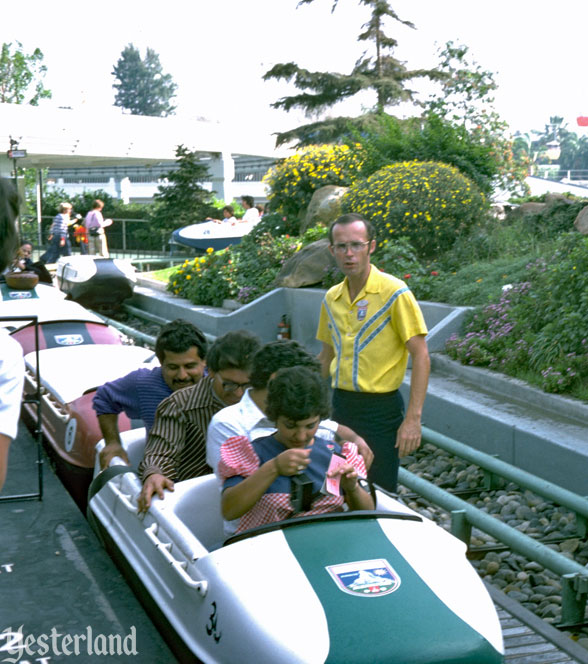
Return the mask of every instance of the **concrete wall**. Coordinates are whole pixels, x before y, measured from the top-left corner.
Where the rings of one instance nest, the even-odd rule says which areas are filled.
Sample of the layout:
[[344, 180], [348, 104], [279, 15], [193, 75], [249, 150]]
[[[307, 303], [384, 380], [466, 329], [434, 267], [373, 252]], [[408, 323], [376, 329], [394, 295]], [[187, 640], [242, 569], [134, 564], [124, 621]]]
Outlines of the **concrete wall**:
[[[207, 334], [213, 337], [219, 336], [228, 331], [239, 329], [246, 329], [256, 333], [265, 342], [276, 340], [279, 322], [285, 313], [289, 318], [291, 325], [291, 337], [303, 344], [310, 352], [319, 353], [321, 344], [315, 339], [316, 330], [321, 304], [325, 290], [309, 288], [301, 289], [278, 288], [230, 313], [223, 309], [196, 305], [162, 291], [154, 298], [152, 289], [137, 286], [131, 304], [168, 319], [183, 317], [197, 325]], [[421, 307], [430, 332], [427, 338], [431, 352], [443, 351], [445, 340], [454, 332], [458, 331], [467, 309], [429, 302], [420, 302]]]

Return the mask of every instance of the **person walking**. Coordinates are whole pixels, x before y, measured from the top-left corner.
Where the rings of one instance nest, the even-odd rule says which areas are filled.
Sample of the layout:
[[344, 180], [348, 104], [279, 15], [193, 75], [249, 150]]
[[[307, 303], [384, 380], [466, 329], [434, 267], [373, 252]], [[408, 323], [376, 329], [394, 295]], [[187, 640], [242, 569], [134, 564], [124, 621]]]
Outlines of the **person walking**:
[[88, 234], [88, 251], [90, 255], [99, 255], [105, 258], [109, 257], [108, 245], [104, 228], [112, 224], [112, 219], [103, 219], [102, 210], [104, 207], [104, 202], [98, 199], [93, 202], [92, 210], [88, 212], [84, 221], [84, 225]]
[[[369, 479], [390, 492], [396, 491], [399, 458], [413, 452], [421, 444], [421, 417], [426, 394], [430, 369], [430, 360], [425, 339], [427, 330], [423, 316], [416, 300], [404, 282], [377, 269], [370, 261], [376, 246], [375, 233], [372, 225], [358, 213], [344, 214], [331, 223], [329, 230], [330, 250], [346, 278], [326, 293], [321, 308], [317, 336], [323, 345], [319, 355], [324, 377], [331, 376], [333, 391], [333, 419], [351, 428], [364, 438], [374, 453], [374, 462], [369, 471]], [[406, 411], [399, 390], [405, 375], [409, 355], [412, 360], [410, 395]]]
[[59, 212], [54, 218], [48, 235], [49, 245], [47, 251], [39, 258], [44, 264], [56, 262], [60, 256], [67, 256], [71, 255], [71, 245], [69, 237], [69, 226], [75, 222], [71, 219], [72, 205], [67, 202], [62, 202], [59, 207]]

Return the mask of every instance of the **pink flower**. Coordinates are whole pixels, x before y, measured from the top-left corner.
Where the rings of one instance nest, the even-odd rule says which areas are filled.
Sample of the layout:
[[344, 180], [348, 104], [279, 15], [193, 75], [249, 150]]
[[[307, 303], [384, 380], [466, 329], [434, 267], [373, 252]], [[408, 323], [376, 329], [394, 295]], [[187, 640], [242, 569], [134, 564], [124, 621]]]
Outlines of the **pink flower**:
[[433, 276], [437, 276], [439, 275], [438, 271], [433, 270], [432, 272], [431, 270], [431, 275]]

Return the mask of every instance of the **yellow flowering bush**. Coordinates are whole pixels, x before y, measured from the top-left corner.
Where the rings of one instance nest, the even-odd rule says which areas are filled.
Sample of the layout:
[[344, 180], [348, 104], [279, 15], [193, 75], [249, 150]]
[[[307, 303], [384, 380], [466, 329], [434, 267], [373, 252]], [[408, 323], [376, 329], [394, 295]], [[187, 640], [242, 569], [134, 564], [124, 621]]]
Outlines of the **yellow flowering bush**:
[[468, 233], [471, 228], [483, 221], [488, 209], [488, 204], [484, 196], [474, 184], [456, 168], [439, 162], [406, 161], [393, 163], [384, 167], [366, 179], [353, 184], [343, 198], [342, 205], [344, 211], [362, 214], [376, 226], [378, 237], [378, 245], [381, 249], [390, 241], [403, 237], [407, 238], [420, 256], [430, 258], [450, 248], [459, 235]]
[[272, 210], [294, 218], [300, 218], [305, 212], [314, 192], [325, 185], [347, 186], [353, 183], [359, 176], [363, 157], [361, 146], [333, 145], [317, 145], [304, 148], [285, 159], [269, 170], [263, 180], [269, 188], [268, 199]]

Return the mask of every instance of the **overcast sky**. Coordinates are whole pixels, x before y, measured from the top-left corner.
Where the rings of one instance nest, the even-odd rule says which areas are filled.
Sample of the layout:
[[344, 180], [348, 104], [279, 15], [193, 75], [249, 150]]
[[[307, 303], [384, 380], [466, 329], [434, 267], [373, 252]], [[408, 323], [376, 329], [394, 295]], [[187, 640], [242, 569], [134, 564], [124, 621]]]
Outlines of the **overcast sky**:
[[[316, 0], [313, 4], [296, 8], [297, 0], [106, 0], [90, 4], [71, 0], [3, 2], [0, 42], [21, 41], [26, 51], [41, 48], [47, 68], [46, 86], [52, 90], [55, 104], [105, 112], [114, 102], [112, 69], [126, 44], [133, 43], [143, 53], [148, 46], [158, 53], [165, 73], [170, 73], [178, 85], [177, 114], [208, 117], [238, 125], [243, 131], [272, 133], [299, 125], [304, 118], [269, 110], [270, 102], [297, 91], [287, 83], [263, 82], [260, 77], [275, 63], [292, 61], [311, 70], [349, 72], [365, 47], [355, 41], [368, 12], [357, 0], [339, 0], [337, 9], [331, 14], [332, 0]], [[564, 0], [558, 3], [534, 0], [390, 0], [399, 17], [414, 22], [416, 31], [393, 23], [386, 30], [400, 42], [395, 54], [411, 68], [436, 66], [436, 50], [450, 40], [468, 45], [473, 58], [485, 69], [492, 70], [499, 85], [495, 107], [513, 130], [542, 129], [552, 115], [563, 116], [570, 129], [579, 133], [587, 131], [576, 126], [576, 116], [588, 113], [586, 34], [588, 23], [588, 0]], [[355, 114], [362, 109], [359, 101], [344, 109]]]

